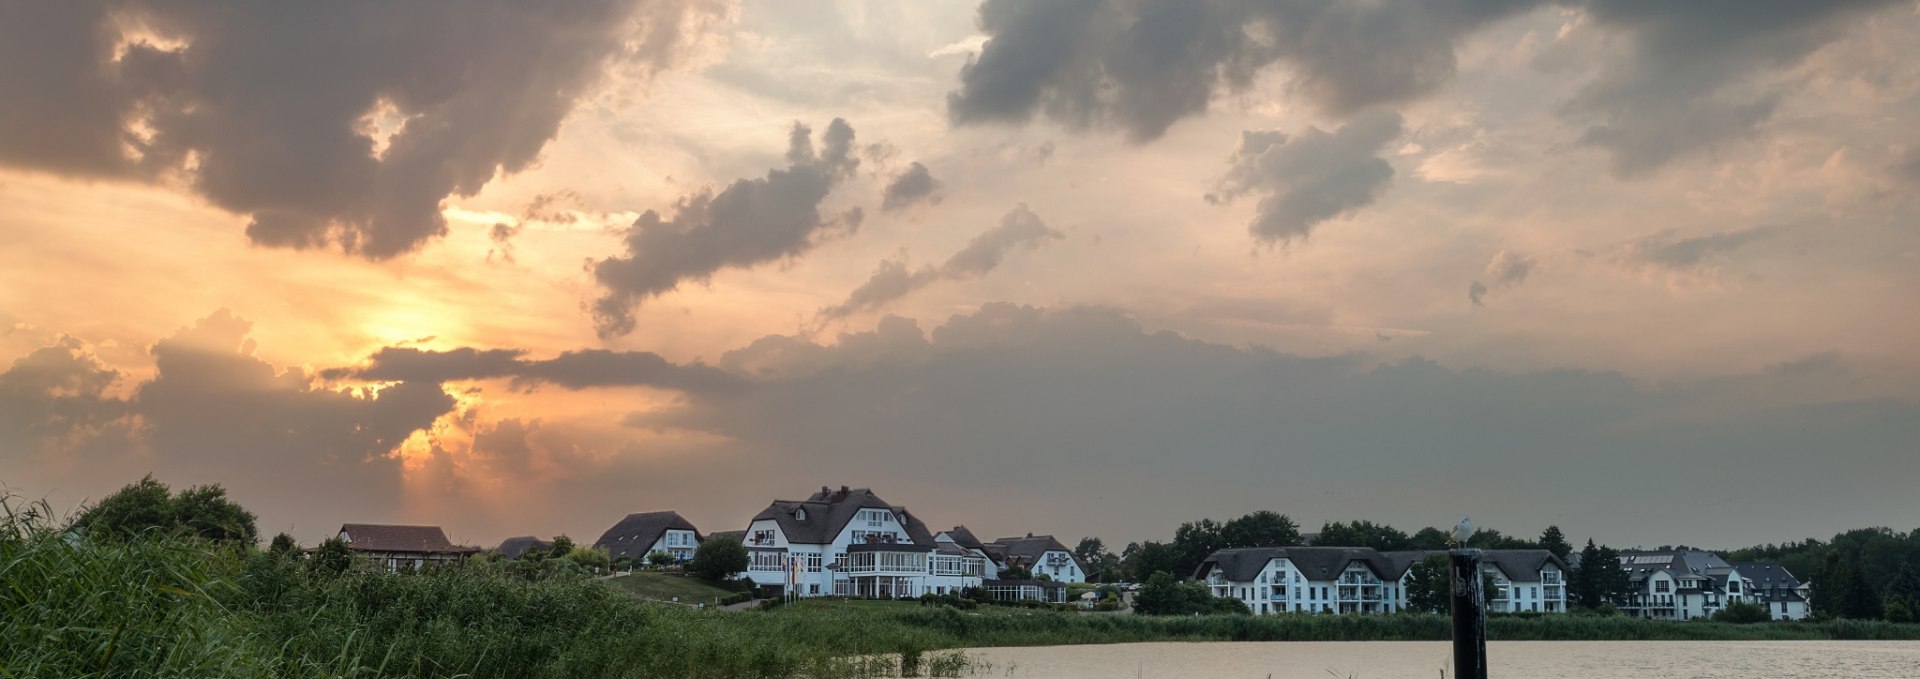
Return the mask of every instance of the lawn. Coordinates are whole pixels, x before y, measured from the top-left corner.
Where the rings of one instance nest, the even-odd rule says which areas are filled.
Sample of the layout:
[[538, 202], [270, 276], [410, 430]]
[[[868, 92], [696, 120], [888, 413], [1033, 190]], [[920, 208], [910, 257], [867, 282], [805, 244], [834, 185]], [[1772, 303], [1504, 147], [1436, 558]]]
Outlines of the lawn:
[[711, 604], [717, 599], [731, 595], [731, 591], [710, 585], [695, 578], [672, 573], [638, 571], [630, 575], [618, 576], [605, 581], [617, 590], [639, 599], [671, 602], [676, 600], [684, 604], [703, 602]]

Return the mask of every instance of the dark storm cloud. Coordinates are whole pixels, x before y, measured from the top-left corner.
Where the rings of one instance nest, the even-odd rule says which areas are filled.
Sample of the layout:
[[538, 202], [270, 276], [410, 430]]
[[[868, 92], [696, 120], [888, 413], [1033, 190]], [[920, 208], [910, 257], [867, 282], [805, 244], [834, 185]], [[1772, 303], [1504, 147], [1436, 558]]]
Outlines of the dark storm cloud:
[[[1483, 272], [1483, 280], [1475, 280], [1470, 284], [1468, 293], [1471, 303], [1475, 306], [1483, 306], [1484, 297], [1493, 289], [1516, 286], [1524, 282], [1536, 265], [1536, 261], [1525, 255], [1501, 249], [1488, 263]], [[1491, 281], [1490, 285], [1482, 281]]]
[[888, 211], [897, 211], [919, 203], [937, 204], [941, 199], [940, 190], [943, 184], [933, 177], [928, 169], [921, 162], [913, 162], [908, 169], [899, 174], [884, 188], [882, 209]]
[[401, 443], [455, 408], [455, 400], [434, 383], [402, 382], [377, 390], [331, 390], [313, 387], [309, 376], [297, 368], [280, 369], [254, 356], [249, 323], [223, 310], [153, 345], [156, 375], [135, 389], [130, 411], [139, 419], [141, 440], [152, 456], [123, 460], [117, 471], [135, 478], [147, 469], [175, 483], [221, 482], [245, 505], [273, 507], [275, 517], [320, 522], [344, 520], [342, 507], [350, 503], [353, 512], [378, 513], [400, 505], [402, 462], [392, 454]]
[[547, 5], [506, 0], [298, 3], [147, 2], [74, 0], [50, 3], [9, 3], [0, 24], [0, 163], [75, 175], [160, 179], [180, 172], [212, 204], [252, 217], [246, 232], [255, 244], [299, 248], [334, 244], [371, 258], [395, 257], [446, 231], [439, 204], [450, 195], [474, 195], [496, 174], [528, 168], [578, 99], [598, 84], [616, 61], [651, 71], [671, 65], [697, 4], [594, 0]]
[[1326, 113], [1344, 116], [1373, 105], [1405, 102], [1430, 92], [1455, 73], [1454, 43], [1476, 28], [1539, 4], [1532, 0], [1445, 1], [1405, 3], [1331, 2], [1264, 3], [1229, 0], [1190, 2], [1175, 0], [1077, 0], [1061, 2], [985, 1], [978, 10], [978, 27], [990, 37], [979, 54], [962, 68], [960, 88], [949, 94], [948, 111], [953, 123], [1024, 122], [1039, 114], [1077, 129], [1112, 123], [1138, 142], [1156, 139], [1181, 118], [1204, 113], [1213, 97], [1223, 91], [1244, 91], [1267, 66], [1285, 65], [1293, 71], [1292, 89]]
[[1899, 0], [1647, 2], [1643, 0], [1438, 0], [1411, 2], [1306, 1], [1277, 3], [1246, 0], [1085, 0], [1058, 2], [987, 0], [979, 6], [978, 24], [989, 40], [959, 73], [959, 87], [948, 95], [951, 123], [1026, 122], [1039, 115], [1072, 128], [1117, 127], [1139, 142], [1157, 138], [1181, 118], [1203, 114], [1215, 96], [1246, 90], [1260, 72], [1280, 66], [1291, 76], [1290, 91], [1325, 114], [1343, 118], [1373, 106], [1402, 104], [1430, 94], [1455, 74], [1457, 44], [1480, 28], [1532, 9], [1557, 6], [1583, 11], [1625, 48], [1605, 56], [1598, 73], [1566, 107], [1566, 114], [1589, 124], [1580, 141], [1608, 151], [1618, 177], [1640, 176], [1680, 157], [1754, 134], [1772, 116], [1781, 95], [1753, 77], [1793, 66], [1872, 10], [1899, 5]]
[[[815, 151], [810, 128], [796, 122], [789, 136], [788, 168], [770, 170], [764, 178], [742, 178], [716, 194], [704, 190], [680, 200], [671, 219], [649, 209], [624, 233], [625, 254], [594, 263], [594, 277], [607, 292], [592, 305], [596, 329], [602, 337], [625, 335], [633, 330], [632, 306], [676, 288], [684, 281], [701, 281], [723, 268], [746, 267], [802, 253], [812, 248], [834, 223], [822, 217], [819, 207], [834, 187], [853, 174], [860, 161], [855, 155], [853, 127], [836, 117], [822, 136], [822, 149]], [[841, 221], [856, 228], [860, 218], [856, 212]]]
[[978, 235], [941, 265], [912, 271], [904, 257], [882, 261], [870, 279], [855, 289], [843, 303], [820, 311], [823, 319], [841, 318], [856, 312], [878, 309], [921, 288], [942, 280], [964, 280], [982, 277], [998, 267], [1007, 254], [1020, 247], [1038, 248], [1047, 241], [1063, 238], [1063, 234], [1049, 227], [1024, 204], [1020, 204], [1002, 218], [999, 226]]
[[743, 387], [743, 379], [723, 370], [699, 364], [679, 365], [651, 352], [621, 352], [593, 349], [564, 352], [551, 359], [526, 360], [522, 350], [461, 348], [445, 351], [431, 351], [408, 347], [385, 347], [369, 356], [364, 366], [324, 370], [319, 375], [327, 379], [356, 378], [365, 380], [434, 383], [462, 380], [508, 378], [521, 385], [548, 384], [569, 389], [622, 386], [646, 386], [709, 394], [723, 393]]
[[[744, 397], [635, 416], [635, 424], [708, 430], [725, 437], [718, 450], [829, 479], [848, 478], [903, 494], [937, 496], [959, 487], [950, 501], [972, 520], [1056, 526], [1082, 534], [1138, 537], [1201, 516], [1265, 507], [1318, 519], [1365, 515], [1413, 526], [1450, 520], [1469, 509], [1487, 525], [1529, 532], [1586, 515], [1579, 532], [1637, 542], [1708, 533], [1730, 543], [1758, 541], [1773, 533], [1814, 534], [1849, 516], [1873, 516], [1905, 526], [1919, 520], [1906, 482], [1920, 471], [1910, 443], [1920, 434], [1920, 407], [1908, 402], [1827, 400], [1796, 391], [1798, 376], [1774, 371], [1694, 385], [1648, 385], [1616, 373], [1567, 370], [1520, 372], [1450, 368], [1419, 359], [1379, 364], [1357, 355], [1317, 358], [1198, 341], [1167, 332], [1149, 332], [1120, 312], [1095, 308], [1044, 309], [993, 303], [924, 331], [911, 320], [888, 317], [875, 332], [846, 334], [833, 346], [778, 335], [722, 358], [722, 365], [750, 367], [762, 380]], [[1733, 468], [1796, 468], [1810, 449], [1822, 451], [1824, 475], [1778, 479], [1723, 492], [1704, 488]], [[1817, 518], [1770, 500], [1772, 491], [1791, 489], [1844, 499]], [[985, 508], [972, 501], [983, 486], [1000, 498], [1044, 497], [1046, 501]]]
[[1843, 0], [1825, 3], [1796, 0], [1729, 0], [1673, 3], [1636, 0], [1593, 0], [1582, 5], [1599, 26], [1626, 35], [1626, 52], [1604, 62], [1599, 74], [1568, 105], [1568, 113], [1597, 121], [1581, 137], [1582, 142], [1608, 150], [1616, 176], [1642, 176], [1677, 158], [1755, 134], [1773, 114], [1782, 92], [1752, 82], [1754, 74], [1794, 66], [1815, 50], [1841, 36], [1849, 24], [1873, 10], [1898, 5], [1900, 0]]
[[1255, 219], [1248, 228], [1260, 241], [1287, 241], [1308, 236], [1315, 225], [1353, 212], [1373, 203], [1394, 176], [1394, 168], [1377, 155], [1401, 133], [1401, 118], [1392, 112], [1376, 111], [1361, 116], [1331, 133], [1312, 126], [1294, 136], [1275, 131], [1245, 131], [1233, 156], [1227, 174], [1220, 180], [1219, 199], [1229, 200], [1248, 193], [1263, 194]]

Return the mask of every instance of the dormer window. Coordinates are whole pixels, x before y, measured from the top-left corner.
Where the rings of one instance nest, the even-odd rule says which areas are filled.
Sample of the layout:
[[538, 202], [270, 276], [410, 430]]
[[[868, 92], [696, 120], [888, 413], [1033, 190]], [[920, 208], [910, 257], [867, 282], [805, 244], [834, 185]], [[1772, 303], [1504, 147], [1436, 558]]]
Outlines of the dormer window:
[[795, 516], [796, 520], [803, 521], [807, 520], [807, 514], [804, 508], [796, 509]]

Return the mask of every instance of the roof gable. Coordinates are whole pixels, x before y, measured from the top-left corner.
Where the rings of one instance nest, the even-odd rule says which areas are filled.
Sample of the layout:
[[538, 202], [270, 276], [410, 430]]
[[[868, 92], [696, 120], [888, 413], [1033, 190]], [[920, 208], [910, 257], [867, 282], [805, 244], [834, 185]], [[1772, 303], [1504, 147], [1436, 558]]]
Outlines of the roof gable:
[[453, 545], [439, 526], [428, 526], [366, 524], [343, 524], [339, 533], [345, 536], [351, 549], [358, 551], [397, 552], [444, 552], [477, 551], [472, 548]]
[[[886, 502], [866, 488], [843, 488], [834, 491], [824, 487], [804, 501], [777, 500], [753, 517], [752, 521], [773, 520], [789, 543], [804, 544], [830, 544], [840, 535], [862, 509], [885, 509], [901, 518], [901, 510]], [[920, 538], [914, 531], [911, 517], [904, 517], [902, 528], [917, 543]], [[933, 537], [929, 534], [925, 537], [930, 545]], [[919, 531], [926, 530], [923, 523]]]
[[647, 552], [670, 530], [685, 530], [694, 532], [696, 543], [703, 539], [693, 524], [673, 510], [630, 514], [610, 528], [594, 543], [594, 547], [605, 549], [611, 557], [629, 556], [637, 558], [646, 556]]

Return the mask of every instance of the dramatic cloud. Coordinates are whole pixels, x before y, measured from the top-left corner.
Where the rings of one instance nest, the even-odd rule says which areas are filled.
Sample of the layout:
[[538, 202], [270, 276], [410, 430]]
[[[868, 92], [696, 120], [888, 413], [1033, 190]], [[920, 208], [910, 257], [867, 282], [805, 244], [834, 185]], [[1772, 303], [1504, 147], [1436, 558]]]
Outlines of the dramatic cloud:
[[15, 360], [5, 372], [0, 372], [0, 450], [10, 455], [26, 455], [41, 443], [69, 443], [74, 436], [96, 431], [123, 416], [127, 403], [105, 392], [123, 376], [88, 352], [83, 343], [73, 337], [62, 337], [55, 344], [38, 349]]
[[919, 203], [936, 204], [941, 200], [940, 191], [942, 184], [930, 174], [929, 170], [921, 162], [913, 162], [908, 169], [904, 171], [889, 183], [884, 190], [882, 209], [888, 211], [898, 211]]
[[1277, 131], [1246, 131], [1231, 159], [1228, 172], [1220, 181], [1218, 200], [1229, 200], [1248, 193], [1265, 194], [1258, 206], [1258, 215], [1248, 228], [1260, 242], [1285, 242], [1308, 236], [1316, 224], [1351, 213], [1373, 203], [1394, 176], [1394, 168], [1377, 154], [1401, 134], [1401, 118], [1395, 113], [1378, 111], [1369, 113], [1330, 133], [1313, 126], [1292, 137]]
[[1636, 0], [1593, 0], [1582, 5], [1599, 26], [1626, 34], [1626, 54], [1605, 62], [1599, 74], [1567, 105], [1570, 114], [1598, 119], [1581, 137], [1582, 142], [1606, 149], [1612, 156], [1614, 173], [1620, 177], [1642, 176], [1681, 156], [1754, 134], [1773, 115], [1782, 90], [1753, 82], [1756, 73], [1794, 66], [1815, 50], [1842, 35], [1845, 27], [1871, 10], [1898, 5], [1900, 0], [1845, 0], [1834, 2], [1804, 2], [1793, 0], [1742, 2], [1647, 3]]
[[744, 380], [728, 372], [701, 364], [677, 365], [651, 352], [621, 352], [593, 349], [564, 352], [551, 359], [526, 360], [522, 350], [461, 348], [445, 351], [430, 351], [407, 347], [385, 347], [371, 355], [364, 366], [325, 370], [319, 374], [326, 379], [357, 378], [362, 380], [437, 383], [460, 380], [508, 378], [521, 385], [548, 384], [569, 389], [622, 386], [647, 386], [707, 394], [720, 394], [743, 387]]
[[475, 194], [497, 174], [528, 168], [581, 97], [594, 89], [614, 62], [649, 72], [672, 65], [689, 33], [716, 11], [700, 3], [598, 0], [547, 7], [503, 0], [415, 2], [397, 6], [372, 2], [306, 4], [76, 0], [14, 5], [0, 26], [0, 163], [68, 174], [163, 180], [178, 176], [218, 207], [251, 216], [247, 232], [254, 244], [302, 248], [333, 244], [374, 259], [409, 252], [447, 229], [439, 208], [444, 197]]
[[1212, 98], [1224, 91], [1244, 91], [1266, 67], [1285, 64], [1293, 74], [1292, 89], [1326, 113], [1345, 116], [1375, 104], [1404, 102], [1430, 92], [1455, 73], [1455, 43], [1474, 29], [1539, 4], [1530, 0], [1480, 2], [1384, 3], [1319, 1], [1287, 3], [1120, 0], [1033, 3], [1014, 0], [988, 0], [979, 7], [979, 28], [990, 37], [979, 54], [960, 71], [961, 87], [949, 95], [948, 112], [955, 125], [994, 121], [1024, 122], [1039, 114], [1077, 129], [1112, 123], [1138, 142], [1156, 139], [1181, 118], [1205, 113]]
[[[1609, 517], [1601, 539], [1659, 541], [1697, 533], [1734, 545], [1776, 534], [1816, 534], [1832, 525], [1767, 498], [1791, 487], [1844, 499], [1843, 516], [1875, 516], [1902, 526], [1919, 520], [1904, 484], [1920, 470], [1910, 444], [1920, 433], [1920, 408], [1909, 402], [1830, 400], [1800, 391], [1793, 370], [1775, 370], [1690, 385], [1646, 385], [1616, 373], [1567, 370], [1512, 372], [1451, 368], [1421, 359], [1379, 363], [1354, 355], [1317, 358], [1196, 341], [1166, 332], [1148, 332], [1120, 312], [1094, 308], [1043, 309], [992, 303], [925, 332], [906, 319], [889, 318], [874, 332], [844, 335], [832, 346], [781, 336], [729, 355], [722, 364], [753, 365], [765, 379], [748, 396], [635, 419], [638, 424], [699, 428], [725, 436], [720, 446], [832, 479], [852, 475], [877, 488], [898, 488], [982, 523], [1073, 527], [1075, 534], [1138, 539], [1194, 518], [1268, 506], [1313, 520], [1366, 515], [1411, 527], [1444, 521], [1471, 506], [1477, 522], [1527, 531], [1600, 513]], [[1695, 474], [1801, 465], [1808, 450], [1821, 450], [1827, 475], [1774, 479], [1750, 478], [1738, 489], [1704, 490]], [[1045, 496], [1045, 503], [986, 507], [976, 501], [979, 487], [993, 487], [996, 497]], [[1538, 486], [1543, 466], [1560, 478], [1616, 492], [1583, 493]], [[1691, 510], [1676, 521], [1670, 504], [1639, 502], [1650, 497], [1677, 501]]]
[[1483, 306], [1483, 299], [1490, 289], [1495, 289], [1516, 286], [1523, 283], [1536, 264], [1533, 259], [1522, 254], [1505, 250], [1501, 250], [1495, 254], [1483, 270], [1482, 279], [1473, 281], [1469, 287], [1469, 299], [1474, 306]]
[[[680, 200], [671, 219], [649, 209], [624, 235], [626, 254], [601, 260], [592, 267], [595, 278], [607, 291], [593, 306], [596, 329], [603, 338], [627, 334], [633, 330], [632, 306], [650, 298], [673, 290], [686, 280], [703, 280], [722, 268], [751, 266], [806, 252], [833, 223], [823, 218], [818, 207], [836, 185], [853, 174], [860, 160], [855, 156], [853, 127], [836, 117], [822, 136], [822, 148], [816, 153], [809, 127], [796, 123], [790, 134], [787, 169], [770, 170], [764, 178], [737, 180], [717, 194], [706, 190]], [[856, 212], [840, 220], [850, 228], [858, 226]]]
[[878, 309], [923, 287], [942, 280], [964, 280], [982, 277], [996, 268], [1007, 254], [1020, 247], [1038, 248], [1048, 240], [1064, 238], [1063, 234], [1049, 227], [1024, 204], [1020, 204], [1002, 218], [1000, 225], [977, 236], [940, 266], [911, 271], [904, 257], [882, 261], [870, 279], [851, 292], [847, 300], [839, 305], [823, 309], [820, 314], [823, 319], [841, 318], [856, 312]]

